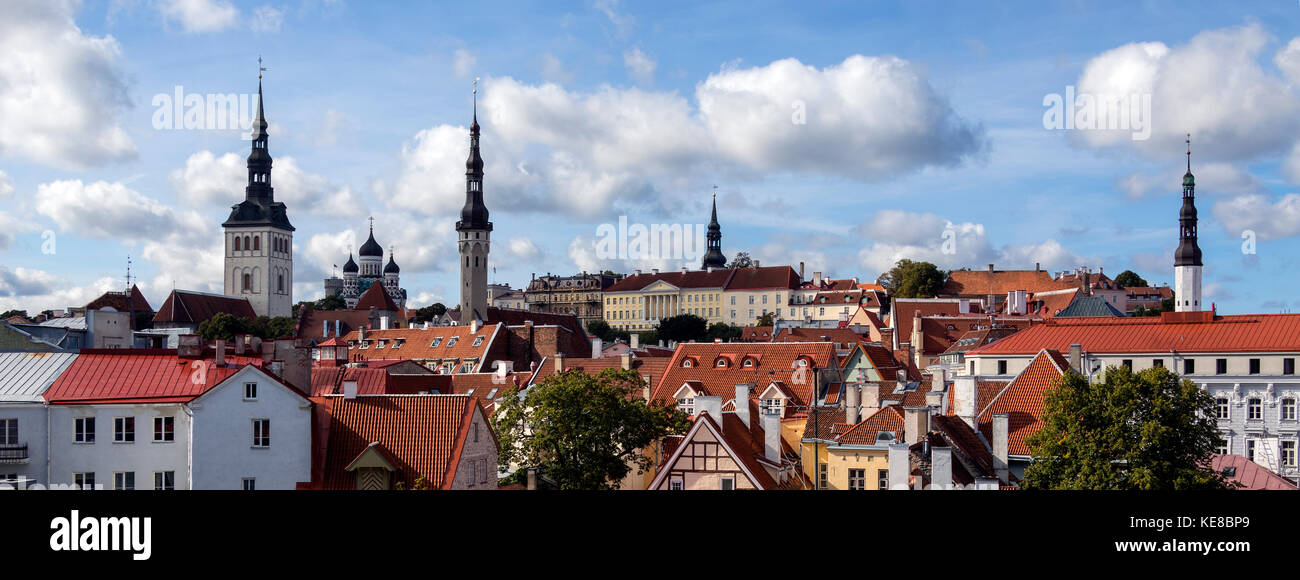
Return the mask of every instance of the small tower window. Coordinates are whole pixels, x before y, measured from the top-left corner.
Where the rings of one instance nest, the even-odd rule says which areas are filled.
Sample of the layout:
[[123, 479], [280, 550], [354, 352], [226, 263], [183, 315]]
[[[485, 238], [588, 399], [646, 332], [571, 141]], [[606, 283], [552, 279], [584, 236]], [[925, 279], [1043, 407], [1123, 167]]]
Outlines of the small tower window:
[[243, 290], [248, 292], [251, 288], [251, 275], [246, 273], [247, 274], [243, 274]]
[[260, 251], [260, 236], [257, 236], [253, 238], [253, 250], [258, 251]]
[[237, 235], [234, 240], [234, 250], [237, 251], [241, 251], [241, 238]]

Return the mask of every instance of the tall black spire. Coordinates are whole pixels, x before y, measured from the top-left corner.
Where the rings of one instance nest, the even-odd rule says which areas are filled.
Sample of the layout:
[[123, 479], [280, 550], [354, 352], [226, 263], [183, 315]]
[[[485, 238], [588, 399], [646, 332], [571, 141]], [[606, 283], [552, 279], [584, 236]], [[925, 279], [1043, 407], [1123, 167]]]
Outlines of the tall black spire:
[[1175, 266], [1202, 266], [1202, 254], [1197, 242], [1197, 211], [1194, 204], [1194, 194], [1195, 184], [1194, 177], [1190, 169], [1190, 135], [1187, 137], [1187, 171], [1183, 179], [1183, 187], [1182, 204], [1179, 221], [1180, 225], [1180, 242], [1175, 254]]
[[717, 219], [716, 196], [716, 186], [715, 184], [713, 196], [711, 221], [708, 225], [706, 251], [702, 263], [702, 268], [706, 269], [711, 267], [716, 268], [722, 268], [726, 266], [726, 259], [721, 250], [721, 237], [720, 226]]
[[247, 159], [248, 178], [245, 200], [233, 206], [231, 214], [223, 226], [273, 225], [291, 231], [295, 229], [288, 220], [284, 204], [274, 201], [274, 193], [271, 183], [272, 161], [268, 147], [268, 125], [264, 111], [261, 75], [259, 72], [259, 81], [257, 109], [253, 122], [251, 138], [251, 152]]
[[482, 182], [483, 178], [483, 161], [481, 156], [479, 143], [480, 131], [476, 113], [476, 88], [473, 119], [470, 129], [470, 150], [466, 165], [466, 201], [463, 207], [461, 219], [457, 224], [457, 230], [492, 230], [492, 225], [489, 221], [489, 213], [483, 202]]

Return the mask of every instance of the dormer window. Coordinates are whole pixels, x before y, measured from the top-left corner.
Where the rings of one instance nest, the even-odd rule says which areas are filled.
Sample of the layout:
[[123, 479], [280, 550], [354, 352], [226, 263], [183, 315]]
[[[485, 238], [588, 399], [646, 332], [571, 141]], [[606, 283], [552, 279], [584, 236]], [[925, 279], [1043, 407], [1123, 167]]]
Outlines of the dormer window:
[[430, 346], [432, 348], [436, 348], [440, 345], [442, 341], [442, 337], [435, 337]]
[[480, 346], [483, 342], [484, 338], [483, 336], [477, 336], [472, 346], [476, 347]]
[[728, 362], [726, 358], [719, 357], [715, 362], [715, 367], [720, 368], [725, 368], [728, 366]]
[[681, 367], [685, 368], [689, 368], [693, 366], [692, 360], [688, 359], [683, 360]]
[[458, 337], [453, 336], [448, 339], [447, 347], [449, 348], [454, 347], [458, 340]]

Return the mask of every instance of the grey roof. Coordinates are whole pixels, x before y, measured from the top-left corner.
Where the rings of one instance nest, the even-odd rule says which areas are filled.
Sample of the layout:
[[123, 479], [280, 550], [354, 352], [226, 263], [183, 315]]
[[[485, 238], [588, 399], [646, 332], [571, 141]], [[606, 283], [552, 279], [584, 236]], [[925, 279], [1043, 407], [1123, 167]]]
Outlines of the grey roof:
[[1064, 317], [1125, 317], [1124, 313], [1119, 311], [1102, 297], [1098, 296], [1084, 296], [1077, 299], [1055, 316], [1059, 318]]
[[77, 353], [28, 353], [6, 352], [0, 354], [0, 402], [41, 402], [43, 393], [77, 357]]
[[84, 317], [63, 317], [61, 318], [53, 318], [40, 323], [40, 326], [68, 328], [83, 330], [87, 330], [87, 319]]

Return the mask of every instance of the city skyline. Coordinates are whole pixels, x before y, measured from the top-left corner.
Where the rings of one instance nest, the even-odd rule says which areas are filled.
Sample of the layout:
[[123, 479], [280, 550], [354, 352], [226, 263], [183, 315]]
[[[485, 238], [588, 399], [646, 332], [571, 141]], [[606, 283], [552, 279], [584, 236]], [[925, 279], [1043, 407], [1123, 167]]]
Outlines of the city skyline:
[[[526, 30], [494, 16], [491, 5], [449, 14], [431, 8], [306, 1], [294, 6], [212, 0], [199, 2], [11, 5], [4, 43], [64, 35], [40, 56], [7, 49], [0, 70], [0, 214], [0, 309], [77, 307], [108, 289], [122, 289], [128, 253], [150, 303], [158, 304], [172, 288], [222, 292], [220, 220], [243, 196], [246, 130], [158, 128], [161, 95], [252, 94], [263, 67], [277, 194], [295, 220], [294, 302], [322, 297], [322, 280], [366, 237], [366, 218], [374, 214], [384, 245], [399, 252], [412, 306], [457, 302], [454, 225], [464, 194], [462, 169], [476, 77], [485, 164], [483, 191], [499, 237], [488, 280], [523, 288], [532, 273], [698, 267], [698, 259], [629, 261], [598, 258], [590, 245], [604, 223], [706, 223], [715, 183], [724, 255], [745, 251], [761, 262], [872, 280], [898, 258], [929, 260], [945, 269], [1105, 267], [1112, 276], [1131, 268], [1155, 284], [1173, 282], [1184, 134], [1191, 135], [1205, 257], [1204, 300], [1232, 313], [1294, 311], [1299, 304], [1286, 291], [1300, 246], [1300, 143], [1293, 138], [1300, 98], [1300, 41], [1284, 36], [1297, 8], [1211, 19], [1217, 9], [1154, 2], [1137, 9], [959, 9], [927, 21], [910, 5], [824, 14], [765, 5], [742, 15], [721, 8], [694, 13], [686, 32], [682, 8], [594, 2], [550, 10]], [[1148, 97], [1147, 132], [1049, 128], [1050, 96], [1103, 90]], [[1076, 18], [1088, 38], [1058, 38], [1034, 27], [1049, 17]], [[920, 20], [932, 46], [905, 39]]]

